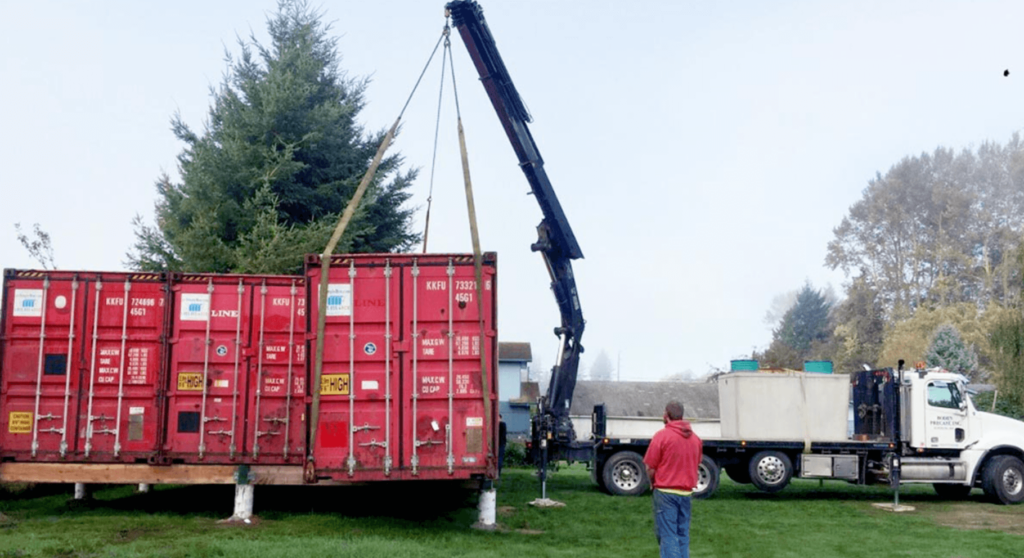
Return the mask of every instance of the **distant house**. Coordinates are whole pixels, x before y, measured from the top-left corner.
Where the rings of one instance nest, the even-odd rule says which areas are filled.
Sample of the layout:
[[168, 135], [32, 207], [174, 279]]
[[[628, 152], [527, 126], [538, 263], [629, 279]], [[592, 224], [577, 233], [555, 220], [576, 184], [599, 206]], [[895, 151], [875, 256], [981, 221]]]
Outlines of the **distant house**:
[[500, 342], [498, 350], [498, 368], [499, 410], [506, 424], [507, 432], [510, 436], [528, 434], [530, 430], [530, 403], [536, 400], [535, 396], [531, 399], [528, 394], [524, 392], [523, 385], [528, 379], [529, 364], [532, 360], [532, 352], [530, 343], [514, 342]]

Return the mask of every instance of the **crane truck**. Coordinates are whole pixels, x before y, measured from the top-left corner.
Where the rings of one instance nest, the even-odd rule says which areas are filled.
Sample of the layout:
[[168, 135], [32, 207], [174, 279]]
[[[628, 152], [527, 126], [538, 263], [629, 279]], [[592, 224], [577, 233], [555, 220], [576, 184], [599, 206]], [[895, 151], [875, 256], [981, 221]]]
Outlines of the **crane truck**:
[[[964, 498], [979, 487], [989, 499], [1003, 505], [1024, 502], [1024, 422], [978, 410], [971, 401], [964, 376], [936, 368], [903, 369], [902, 362], [899, 367], [840, 374], [735, 372], [718, 377], [720, 422], [718, 430], [703, 436], [704, 450], [695, 497], [708, 498], [717, 490], [722, 470], [734, 481], [771, 493], [783, 490], [793, 478], [836, 479], [858, 484], [931, 484], [941, 497]], [[606, 489], [615, 494], [630, 495], [643, 493], [649, 485], [641, 459], [651, 436], [616, 437], [599, 412], [594, 422], [595, 468]], [[852, 434], [848, 427], [848, 411], [851, 401], [854, 416]]]
[[[991, 499], [1007, 504], [1024, 501], [1024, 423], [975, 410], [960, 376], [937, 370], [903, 370], [859, 371], [851, 375], [809, 375], [786, 377], [736, 374], [720, 380], [720, 404], [723, 409], [721, 428], [704, 435], [704, 450], [696, 497], [708, 497], [716, 491], [722, 469], [736, 482], [749, 483], [766, 492], [781, 491], [793, 477], [842, 479], [857, 483], [932, 483], [940, 495], [961, 497], [980, 486]], [[598, 485], [614, 494], [639, 494], [649, 488], [642, 459], [651, 437], [618, 437], [608, 430], [603, 405], [594, 408], [591, 436], [577, 436], [569, 412], [576, 383], [584, 322], [571, 262], [584, 256], [546, 173], [543, 159], [527, 125], [532, 119], [511, 78], [477, 1], [455, 0], [445, 7], [459, 32], [543, 214], [533, 250], [542, 253], [562, 320], [555, 332], [559, 339], [559, 351], [546, 392], [538, 401], [538, 411], [532, 418], [530, 457], [540, 468], [543, 480], [549, 461], [587, 462]], [[846, 420], [851, 391], [857, 419], [853, 438], [847, 438]]]

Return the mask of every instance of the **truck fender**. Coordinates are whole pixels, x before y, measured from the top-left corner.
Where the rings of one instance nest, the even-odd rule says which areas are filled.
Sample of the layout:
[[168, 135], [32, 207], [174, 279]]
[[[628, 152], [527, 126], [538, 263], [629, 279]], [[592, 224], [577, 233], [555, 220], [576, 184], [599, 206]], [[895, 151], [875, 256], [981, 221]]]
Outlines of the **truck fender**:
[[1024, 449], [1010, 445], [1002, 445], [991, 448], [982, 455], [977, 461], [975, 465], [971, 480], [973, 486], [979, 486], [980, 476], [983, 472], [986, 465], [991, 459], [999, 455], [1012, 455], [1024, 461]]

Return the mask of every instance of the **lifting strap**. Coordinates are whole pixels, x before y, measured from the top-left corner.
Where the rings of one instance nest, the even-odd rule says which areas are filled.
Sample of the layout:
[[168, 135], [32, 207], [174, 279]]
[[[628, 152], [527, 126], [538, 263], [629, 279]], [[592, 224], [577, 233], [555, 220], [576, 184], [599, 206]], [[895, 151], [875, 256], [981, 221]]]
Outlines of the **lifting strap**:
[[469, 165], [468, 155], [458, 98], [454, 66], [451, 53], [450, 41], [446, 41], [446, 50], [450, 62], [456, 111], [460, 151], [465, 188], [468, 213], [473, 249], [476, 293], [480, 331], [480, 342], [481, 386], [484, 409], [483, 431], [482, 436], [487, 442], [489, 462], [496, 456], [493, 441], [489, 438], [488, 426], [493, 419], [492, 415], [487, 360], [487, 334], [485, 318], [485, 308], [483, 296], [482, 257]]
[[311, 385], [312, 393], [312, 402], [309, 425], [308, 463], [305, 472], [305, 482], [315, 482], [314, 455], [319, 418], [320, 396], [323, 366], [323, 357], [330, 261], [334, 250], [343, 235], [372, 179], [397, 131], [401, 119], [442, 41], [448, 34], [447, 29], [442, 33], [400, 113], [386, 134], [375, 155], [349, 203], [343, 213], [330, 239], [321, 256], [321, 272], [319, 290], [316, 350], [314, 365], [314, 377]]

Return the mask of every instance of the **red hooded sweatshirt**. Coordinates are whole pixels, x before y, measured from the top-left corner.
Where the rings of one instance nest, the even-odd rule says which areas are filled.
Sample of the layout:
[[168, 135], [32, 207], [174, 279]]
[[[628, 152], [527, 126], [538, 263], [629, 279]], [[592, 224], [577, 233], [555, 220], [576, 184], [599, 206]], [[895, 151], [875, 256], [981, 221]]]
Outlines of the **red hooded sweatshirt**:
[[653, 485], [657, 489], [669, 489], [691, 491], [696, 487], [698, 470], [702, 455], [702, 441], [692, 430], [690, 423], [684, 420], [670, 421], [655, 434], [644, 457], [644, 464], [655, 471]]

